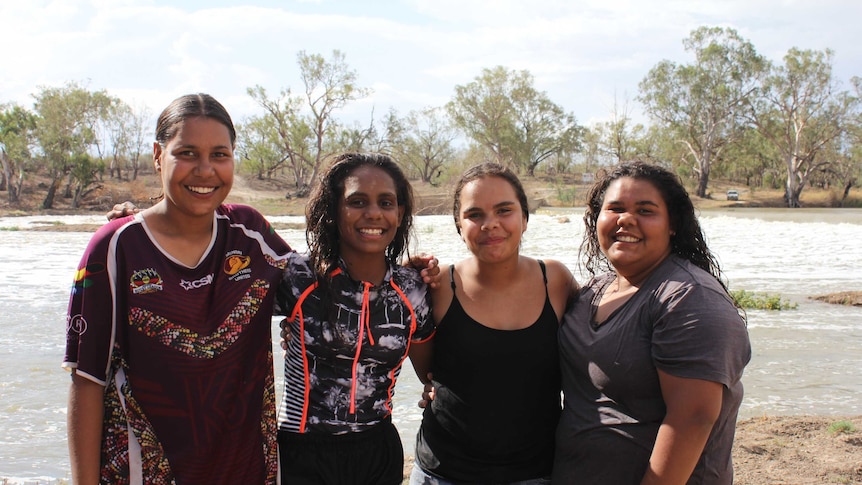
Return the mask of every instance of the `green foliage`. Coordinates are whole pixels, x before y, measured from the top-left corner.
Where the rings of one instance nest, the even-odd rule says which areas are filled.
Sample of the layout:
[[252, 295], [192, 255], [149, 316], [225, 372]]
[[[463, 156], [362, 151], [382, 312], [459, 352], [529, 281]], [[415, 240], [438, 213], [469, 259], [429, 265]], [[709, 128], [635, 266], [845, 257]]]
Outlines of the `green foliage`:
[[315, 179], [327, 152], [341, 151], [336, 142], [341, 134], [333, 114], [350, 102], [368, 96], [372, 90], [356, 85], [357, 74], [347, 64], [343, 52], [334, 49], [331, 58], [327, 59], [318, 54], [308, 54], [304, 51], [299, 52], [297, 58], [304, 87], [302, 94], [294, 95], [290, 88], [282, 89], [278, 96], [270, 96], [262, 86], [249, 87], [246, 93], [266, 111], [261, 117], [255, 117], [245, 124], [245, 133], [253, 137], [244, 141], [241, 156], [252, 163], [259, 174], [271, 173], [283, 164], [291, 171], [297, 190], [297, 195], [304, 196]]
[[550, 157], [560, 154], [570, 154], [578, 151], [583, 129], [577, 125], [575, 117], [551, 101], [546, 93], [535, 90], [532, 76], [527, 70], [517, 71], [498, 66], [492, 69], [486, 69], [469, 84], [455, 86], [455, 97], [447, 104], [447, 109], [455, 125], [490, 154], [495, 161], [532, 176], [537, 166]]
[[665, 60], [653, 67], [639, 85], [640, 99], [649, 114], [661, 124], [676, 133], [678, 142], [687, 148], [698, 176], [696, 195], [705, 198], [712, 165], [720, 162], [719, 155], [724, 147], [738, 137], [740, 132], [737, 128], [742, 122], [742, 109], [756, 91], [756, 85], [767, 64], [750, 42], [742, 38], [735, 30], [718, 27], [700, 27], [692, 32], [683, 42], [686, 51], [694, 54], [695, 60], [690, 64], [678, 64]]
[[745, 291], [747, 290], [734, 290], [730, 292], [735, 302], [743, 309], [772, 310], [792, 310], [798, 308], [798, 304], [782, 299], [780, 295], [764, 294]]
[[562, 205], [573, 207], [580, 205], [582, 202], [577, 196], [577, 188], [572, 184], [558, 181], [554, 181], [554, 186], [557, 198]]
[[828, 430], [831, 433], [835, 435], [845, 433], [852, 433], [856, 431], [856, 429], [852, 422], [844, 420], [834, 422], [829, 425]]

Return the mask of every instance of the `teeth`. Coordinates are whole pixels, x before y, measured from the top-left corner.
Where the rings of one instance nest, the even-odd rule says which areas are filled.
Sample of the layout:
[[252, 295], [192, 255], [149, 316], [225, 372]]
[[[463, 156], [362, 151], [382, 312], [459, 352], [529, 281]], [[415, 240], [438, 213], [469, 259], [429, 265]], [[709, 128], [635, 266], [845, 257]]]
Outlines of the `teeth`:
[[629, 243], [634, 243], [639, 241], [639, 239], [634, 237], [628, 236], [620, 236], [616, 237], [617, 241]]
[[382, 229], [360, 229], [360, 233], [364, 234], [373, 235], [380, 235], [384, 232], [383, 231]]
[[201, 194], [207, 194], [213, 192], [215, 189], [215, 187], [203, 187], [191, 186], [187, 186], [187, 189], [193, 192]]

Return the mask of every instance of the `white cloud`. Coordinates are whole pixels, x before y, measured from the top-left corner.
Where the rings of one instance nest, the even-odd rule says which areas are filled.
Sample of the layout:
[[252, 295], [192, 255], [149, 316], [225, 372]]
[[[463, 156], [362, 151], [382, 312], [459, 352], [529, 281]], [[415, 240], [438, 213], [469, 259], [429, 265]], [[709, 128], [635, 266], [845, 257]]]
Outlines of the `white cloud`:
[[360, 85], [374, 88], [373, 96], [347, 107], [342, 114], [367, 122], [373, 108], [377, 117], [394, 107], [401, 113], [446, 103], [456, 85], [471, 81], [483, 69], [498, 65], [530, 71], [538, 87], [584, 123], [607, 116], [616, 101], [636, 98], [638, 81], [661, 59], [690, 62], [681, 41], [701, 24], [734, 27], [763, 54], [778, 62], [789, 47], [836, 50], [835, 73], [841, 80], [862, 74], [862, 52], [855, 23], [862, 12], [862, 4], [837, 0], [806, 1], [800, 0], [713, 0], [709, 1], [559, 0], [424, 0], [379, 2], [371, 6], [336, 0], [285, 3], [262, 0], [249, 0], [245, 6], [227, 2], [181, 2], [120, 0], [34, 0], [0, 3], [7, 43], [0, 71], [0, 102], [15, 101], [29, 106], [38, 87], [80, 80], [93, 89], [104, 89], [132, 103], [145, 103], [156, 113], [177, 95], [193, 91], [207, 91], [223, 101], [238, 120], [260, 110], [246, 94], [246, 88], [260, 84], [273, 93], [284, 87], [302, 88], [296, 61], [299, 50], [329, 56], [333, 48], [345, 52], [347, 63], [356, 71]]

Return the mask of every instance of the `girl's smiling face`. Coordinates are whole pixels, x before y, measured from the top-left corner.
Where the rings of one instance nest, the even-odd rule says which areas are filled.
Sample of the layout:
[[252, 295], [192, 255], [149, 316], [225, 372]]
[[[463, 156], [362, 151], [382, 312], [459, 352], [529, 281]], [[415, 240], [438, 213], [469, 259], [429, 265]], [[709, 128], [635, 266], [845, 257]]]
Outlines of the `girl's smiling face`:
[[474, 179], [464, 185], [460, 194], [459, 226], [461, 235], [471, 253], [481, 260], [496, 261], [518, 255], [521, 241], [521, 237], [527, 226], [527, 217], [522, 210], [514, 187], [503, 177], [489, 175]]
[[156, 170], [160, 172], [166, 202], [184, 214], [194, 217], [211, 216], [213, 212], [225, 199], [230, 191], [233, 182], [234, 166], [233, 148], [228, 128], [216, 119], [204, 117], [189, 117], [180, 123], [174, 135], [163, 148], [158, 142], [154, 143], [154, 162]]
[[672, 230], [667, 206], [660, 191], [650, 181], [624, 177], [611, 182], [605, 193], [597, 223], [597, 235], [600, 247], [618, 274], [636, 282], [643, 279], [671, 253], [671, 242]]
[[363, 258], [371, 255], [385, 257], [386, 250], [395, 237], [404, 213], [404, 207], [398, 204], [397, 189], [391, 176], [383, 169], [368, 165], [362, 165], [352, 170], [343, 183], [343, 193], [339, 201], [337, 221], [339, 234], [339, 249], [341, 257], [348, 262], [356, 258]]

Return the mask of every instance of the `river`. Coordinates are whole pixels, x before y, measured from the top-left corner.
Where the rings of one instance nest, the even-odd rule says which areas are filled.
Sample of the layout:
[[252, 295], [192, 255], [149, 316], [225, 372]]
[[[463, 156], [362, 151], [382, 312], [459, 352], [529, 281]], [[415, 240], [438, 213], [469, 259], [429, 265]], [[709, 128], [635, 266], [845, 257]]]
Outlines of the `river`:
[[[774, 294], [798, 305], [798, 309], [781, 311], [747, 311], [754, 356], [744, 375], [745, 396], [740, 413], [741, 418], [783, 414], [862, 415], [862, 308], [831, 305], [810, 300], [809, 296], [848, 290], [862, 290], [862, 210], [828, 209], [738, 209], [701, 212], [701, 222], [711, 247], [718, 256], [731, 288]], [[43, 232], [13, 230], [34, 225], [103, 222], [102, 215], [84, 216], [0, 218], [0, 359], [0, 483], [35, 485], [68, 483], [69, 463], [65, 435], [68, 374], [59, 367], [64, 351], [65, 313], [72, 276], [91, 233]], [[561, 260], [583, 281], [578, 269], [577, 252], [582, 234], [581, 209], [542, 211], [531, 216], [523, 247], [524, 254]], [[449, 216], [419, 216], [416, 221], [417, 246], [449, 263], [467, 255]], [[405, 451], [410, 455], [421, 414], [416, 404], [422, 391], [408, 364], [403, 371], [397, 387], [393, 417], [405, 444]], [[304, 249], [304, 232], [287, 228], [278, 232], [297, 249]], [[274, 217], [273, 222], [302, 222], [299, 217]], [[277, 340], [277, 324], [272, 331]]]

